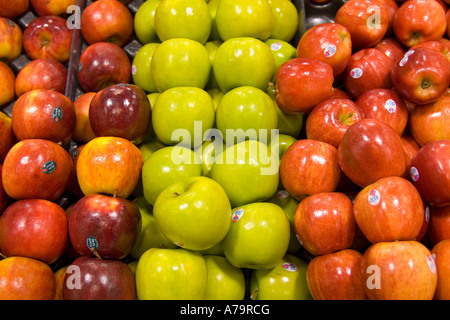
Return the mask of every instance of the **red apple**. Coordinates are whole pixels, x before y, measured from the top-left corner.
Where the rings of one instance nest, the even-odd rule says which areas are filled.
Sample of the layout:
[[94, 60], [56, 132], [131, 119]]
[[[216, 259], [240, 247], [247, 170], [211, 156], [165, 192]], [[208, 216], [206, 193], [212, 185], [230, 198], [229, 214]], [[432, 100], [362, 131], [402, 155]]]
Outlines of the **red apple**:
[[429, 249], [418, 241], [391, 241], [389, 242], [381, 242], [371, 245], [364, 253], [361, 260], [361, 271], [363, 275], [364, 288], [367, 295], [371, 300], [429, 300], [433, 299], [437, 283], [437, 278], [436, 265]]
[[56, 203], [40, 199], [24, 199], [12, 203], [3, 213], [0, 217], [0, 250], [7, 256], [22, 256], [39, 260], [49, 264], [53, 263], [62, 256], [65, 250], [68, 239], [68, 224], [66, 215], [63, 208]]
[[420, 149], [411, 160], [411, 167], [410, 171], [412, 182], [418, 190], [425, 201], [431, 205], [439, 207], [449, 205], [450, 203], [450, 140], [435, 140], [427, 144]]
[[36, 89], [46, 89], [53, 90], [62, 94], [65, 94], [67, 73], [67, 69], [60, 61], [53, 59], [36, 59], [31, 61], [18, 72], [15, 84], [15, 90], [17, 97], [19, 97], [26, 92]]
[[9, 116], [2, 112], [0, 112], [0, 163], [4, 163], [3, 162], [8, 152], [11, 148], [17, 141], [17, 140], [11, 127], [11, 119]]
[[450, 239], [450, 205], [440, 207], [430, 206], [430, 218], [427, 235], [428, 235], [431, 245], [433, 246], [437, 245], [441, 241]]
[[0, 59], [4, 62], [8, 63], [12, 61], [18, 57], [22, 52], [23, 31], [17, 23], [12, 20], [5, 18], [0, 16]]
[[333, 70], [330, 65], [317, 59], [305, 58], [294, 58], [285, 62], [279, 66], [276, 72], [276, 81], [277, 87], [275, 93], [275, 98], [278, 105], [281, 110], [289, 114], [298, 113], [308, 113], [313, 107], [333, 94], [333, 83], [334, 81]]
[[[3, 188], [3, 184], [1, 180], [0, 178], [0, 216], [2, 213], [8, 205], [10, 200], [10, 198]], [[1, 163], [0, 165], [0, 177], [3, 165]]]
[[2, 180], [4, 189], [10, 197], [17, 200], [26, 199], [42, 199], [52, 201], [58, 200], [65, 190], [69, 181], [72, 169], [72, 160], [68, 152], [58, 144], [49, 140], [37, 139], [28, 139], [17, 142], [9, 151], [4, 161], [2, 171]]
[[422, 42], [418, 44], [411, 47], [410, 49], [414, 50], [415, 49], [420, 47], [427, 48], [443, 53], [449, 60], [450, 58], [449, 48], [450, 46], [450, 40], [449, 40], [445, 38], [440, 38], [442, 39]]
[[441, 38], [439, 41], [440, 45], [441, 43], [440, 50], [445, 56], [446, 56], [449, 61], [450, 59], [450, 40], [447, 38]]
[[62, 143], [63, 147], [69, 143], [76, 124], [76, 112], [72, 101], [63, 94], [53, 90], [47, 89], [36, 89], [27, 92], [20, 96], [14, 105], [11, 116], [12, 121], [11, 126], [14, 133], [18, 140], [31, 139], [46, 139], [58, 143]]
[[64, 265], [55, 271], [54, 274], [56, 282], [56, 290], [54, 300], [64, 300], [63, 297], [63, 289], [65, 276], [67, 272], [68, 266], [69, 265]]
[[0, 61], [0, 87], [3, 89], [0, 93], [0, 107], [5, 105], [10, 102], [13, 101], [16, 96], [15, 93], [15, 85], [16, 77], [9, 65], [5, 63]]
[[81, 54], [79, 59], [78, 80], [81, 87], [85, 92], [97, 92], [113, 84], [125, 83], [129, 83], [131, 79], [131, 63], [125, 51], [120, 47], [114, 44], [105, 42], [100, 42], [88, 46]]
[[300, 139], [290, 145], [283, 155], [280, 164], [280, 174], [281, 182], [284, 187], [291, 195], [299, 200], [306, 196], [322, 192], [334, 192], [340, 180], [341, 174], [337, 159], [337, 149], [330, 144], [312, 139]]
[[32, 59], [43, 59], [48, 58], [55, 59], [63, 63], [66, 63], [70, 57], [72, 38], [72, 31], [67, 25], [66, 19], [58, 16], [39, 16], [28, 24], [23, 33], [23, 47], [28, 56]]
[[50, 15], [59, 16], [63, 16], [68, 13], [67, 11], [68, 7], [77, 4], [77, 0], [29, 0], [33, 8], [39, 16], [43, 16]]
[[334, 86], [332, 96], [331, 94], [330, 98], [337, 98], [352, 99], [348, 93], [345, 90], [338, 88], [335, 87]]
[[377, 119], [362, 119], [349, 127], [344, 135], [342, 140], [338, 148], [338, 160], [342, 170], [349, 178], [349, 179], [362, 188], [384, 177], [391, 176], [400, 176], [404, 173], [405, 169], [404, 149], [400, 137], [389, 125], [382, 121]]
[[84, 195], [79, 185], [77, 175], [77, 162], [79, 154], [84, 147], [86, 145], [82, 144], [71, 150], [70, 149], [70, 154], [72, 159], [73, 165], [73, 169], [72, 174], [67, 187], [67, 191], [76, 199], [81, 199]]
[[7, 0], [0, 0], [0, 17], [4, 17], [10, 19], [15, 19], [23, 15], [29, 11], [30, 5], [30, 0], [18, 0], [14, 1], [13, 5], [11, 5], [11, 1]]
[[362, 254], [355, 250], [349, 249], [345, 249], [340, 251], [320, 256], [315, 257], [308, 263], [307, 270], [307, 281], [310, 292], [312, 296], [315, 300], [368, 300], [363, 287], [365, 284], [363, 281], [360, 269]]
[[386, 122], [400, 137], [403, 133], [408, 121], [408, 110], [405, 103], [398, 93], [390, 89], [380, 88], [374, 88], [362, 94], [355, 102], [361, 110], [365, 118], [374, 118]]
[[326, 142], [337, 148], [344, 134], [350, 125], [364, 118], [364, 116], [357, 104], [350, 99], [338, 98], [330, 98], [323, 101], [313, 108], [308, 115], [305, 126], [306, 134], [306, 138]]
[[91, 126], [89, 118], [89, 112], [90, 104], [92, 100], [96, 93], [94, 92], [88, 92], [81, 95], [75, 99], [74, 104], [75, 109], [76, 113], [76, 125], [72, 135], [73, 139], [81, 143], [85, 143], [91, 140], [96, 137], [96, 136]]
[[437, 285], [434, 297], [435, 300], [450, 300], [450, 239], [444, 240], [438, 243], [433, 247], [431, 251], [434, 256], [435, 261], [438, 275]]
[[388, 21], [388, 26], [387, 30], [384, 37], [393, 36], [393, 21], [395, 14], [399, 7], [397, 1], [393, 0], [377, 0], [381, 6], [383, 6], [387, 10], [389, 18]]
[[394, 38], [384, 38], [378, 42], [374, 47], [375, 48], [383, 52], [384, 53], [396, 63], [403, 57], [405, 52], [405, 48]]
[[420, 146], [412, 136], [408, 133], [404, 133], [401, 137], [401, 140], [404, 148], [405, 154], [405, 162], [406, 166], [404, 174], [402, 176], [403, 178], [410, 179], [410, 174], [411, 160], [420, 148]]

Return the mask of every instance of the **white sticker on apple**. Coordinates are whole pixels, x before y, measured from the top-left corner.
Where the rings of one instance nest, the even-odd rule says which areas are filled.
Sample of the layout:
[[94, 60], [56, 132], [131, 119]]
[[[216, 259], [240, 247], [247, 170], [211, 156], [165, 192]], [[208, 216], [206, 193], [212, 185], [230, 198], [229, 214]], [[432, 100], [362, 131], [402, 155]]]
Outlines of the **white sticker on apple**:
[[414, 53], [414, 50], [410, 50], [405, 53], [403, 58], [399, 61], [399, 66], [404, 66], [407, 62], [410, 55]]
[[360, 68], [355, 68], [350, 71], [350, 76], [355, 79], [356, 79], [360, 78], [363, 74], [363, 70]]
[[289, 196], [289, 193], [288, 192], [284, 190], [281, 190], [277, 193], [276, 197], [279, 199], [283, 199]]
[[134, 65], [132, 65], [131, 70], [132, 75], [136, 75], [137, 67]]
[[427, 257], [427, 262], [430, 269], [433, 274], [435, 274], [437, 271], [437, 269], [435, 261], [435, 254], [428, 254]]
[[385, 108], [389, 113], [393, 113], [395, 112], [397, 107], [396, 102], [392, 99], [388, 99], [385, 104]]
[[297, 266], [294, 263], [286, 262], [284, 263], [282, 264], [284, 265], [282, 265], [284, 269], [290, 272], [294, 272], [298, 270]]
[[325, 57], [331, 57], [336, 53], [337, 49], [335, 45], [333, 44], [328, 45], [325, 49], [324, 52]]
[[273, 43], [271, 46], [271, 50], [273, 51], [277, 51], [281, 49], [282, 45], [281, 43], [277, 42]]
[[235, 210], [232, 215], [232, 220], [233, 222], [237, 222], [242, 216], [244, 212], [244, 209], [240, 208], [240, 209]]
[[419, 172], [417, 168], [415, 167], [411, 167], [410, 170], [410, 175], [413, 181], [418, 181], [419, 179]]
[[368, 200], [371, 205], [377, 205], [380, 201], [381, 196], [378, 190], [375, 189], [371, 191], [368, 196]]

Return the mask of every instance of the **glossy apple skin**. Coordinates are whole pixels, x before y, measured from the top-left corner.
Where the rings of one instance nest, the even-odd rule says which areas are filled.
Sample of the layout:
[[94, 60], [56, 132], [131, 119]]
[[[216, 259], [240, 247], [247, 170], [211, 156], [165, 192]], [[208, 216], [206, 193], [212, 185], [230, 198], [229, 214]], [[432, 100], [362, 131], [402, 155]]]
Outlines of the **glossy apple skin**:
[[275, 92], [275, 98], [278, 105], [281, 110], [287, 113], [308, 113], [313, 107], [333, 94], [333, 83], [334, 81], [333, 70], [330, 65], [317, 59], [305, 58], [294, 58], [285, 62], [279, 66], [276, 72], [276, 78], [277, 88]]
[[360, 269], [362, 254], [356, 250], [350, 249], [345, 249], [332, 253], [315, 257], [309, 262], [307, 269], [307, 281], [311, 294], [315, 300], [366, 300], [368, 299], [364, 291], [364, 285]]
[[0, 3], [0, 16], [3, 17], [10, 19], [14, 19], [24, 14], [29, 10], [30, 6], [30, 0], [23, 0], [15, 1], [13, 6], [8, 0], [1, 0]]
[[37, 13], [41, 16], [50, 15], [54, 15], [58, 16], [63, 15], [67, 13], [67, 8], [72, 5], [76, 5], [76, 0], [29, 0], [32, 6]]
[[330, 98], [323, 101], [313, 108], [308, 115], [306, 122], [306, 134], [307, 138], [326, 142], [337, 148], [343, 136], [350, 125], [364, 118], [364, 115], [356, 103], [352, 100], [344, 98]]
[[13, 101], [16, 96], [15, 93], [15, 88], [16, 76], [8, 64], [0, 61], [0, 85], [2, 88], [2, 92], [0, 95], [0, 106], [5, 105], [10, 102]]
[[338, 161], [343, 172], [353, 182], [362, 188], [384, 177], [391, 176], [400, 176], [404, 173], [406, 166], [403, 146], [400, 137], [389, 125], [382, 121], [377, 119], [362, 119], [348, 128], [338, 148]]
[[131, 62], [124, 50], [120, 47], [114, 44], [105, 42], [100, 42], [89, 45], [81, 54], [79, 61], [78, 77], [79, 83], [84, 92], [97, 92], [113, 84], [125, 83], [129, 83], [131, 79]]
[[65, 250], [68, 239], [68, 224], [66, 215], [63, 208], [57, 204], [48, 200], [36, 199], [23, 199], [15, 202], [8, 206], [0, 217], [0, 247], [3, 253], [7, 256], [22, 256], [32, 258], [51, 264], [61, 257]]
[[323, 193], [318, 193], [307, 197], [300, 202], [295, 211], [293, 222], [295, 231], [298, 239], [302, 245], [307, 251], [316, 256], [327, 254], [341, 250], [350, 248], [354, 240], [356, 232], [356, 223], [353, 214], [353, 206], [352, 202], [348, 196], [340, 192], [327, 192]]
[[96, 136], [118, 136], [133, 141], [143, 136], [147, 131], [151, 123], [151, 116], [152, 112], [150, 103], [145, 92], [138, 86], [131, 84], [116, 84], [108, 87], [98, 92], [93, 98], [90, 103], [89, 110], [89, 121], [92, 129]]
[[440, 207], [430, 206], [430, 219], [428, 227], [427, 235], [429, 239], [432, 246], [436, 245], [441, 241], [448, 239], [450, 239], [450, 205]]
[[[86, 256], [81, 256], [73, 261], [69, 267], [79, 267], [73, 271], [68, 271], [65, 276], [63, 290], [63, 300], [134, 300], [136, 296], [136, 290], [134, 274], [125, 262], [118, 260], [102, 259]], [[73, 288], [68, 285], [73, 284], [77, 276], [80, 283], [80, 288]], [[78, 270], [79, 274], [75, 274]]]
[[2, 17], [0, 17], [0, 59], [5, 62], [8, 63], [18, 57], [22, 52], [23, 31], [17, 23], [12, 20]]
[[302, 139], [295, 142], [286, 150], [281, 159], [280, 166], [280, 175], [281, 181], [285, 189], [293, 196], [299, 200], [305, 196], [321, 192], [330, 192], [335, 191], [341, 177], [342, 173], [338, 163], [337, 149], [333, 146], [327, 143], [309, 139]]
[[420, 47], [413, 50], [408, 50], [398, 64], [394, 64], [391, 74], [392, 83], [394, 88], [400, 95], [404, 99], [412, 103], [420, 105], [430, 103], [436, 100], [447, 90], [450, 83], [450, 65], [448, 59], [443, 53], [427, 48]]
[[46, 139], [57, 143], [61, 143], [64, 147], [69, 143], [76, 124], [76, 115], [75, 108], [72, 101], [63, 94], [50, 89], [36, 89], [27, 92], [20, 96], [15, 103], [11, 115], [11, 127], [15, 135], [18, 140], [31, 139]]
[[449, 239], [438, 242], [435, 246], [434, 245], [431, 251], [434, 256], [436, 263], [438, 278], [437, 285], [434, 297], [435, 300], [450, 300], [450, 266], [449, 262], [450, 256], [450, 239]]
[[[418, 241], [394, 241], [392, 242], [381, 242], [371, 245], [364, 253], [361, 260], [361, 270], [363, 277], [364, 289], [370, 300], [429, 300], [433, 299], [437, 283], [437, 279], [436, 266], [429, 249]], [[375, 279], [378, 277], [380, 288], [370, 287], [376, 284]], [[372, 269], [374, 265], [377, 269]]]
[[297, 46], [297, 57], [310, 58], [316, 59], [327, 63], [333, 68], [333, 76], [336, 77], [344, 71], [352, 55], [352, 43], [350, 33], [345, 26], [335, 23], [323, 23], [312, 27], [305, 32], [300, 39]]
[[400, 136], [403, 134], [407, 124], [409, 115], [407, 107], [403, 99], [393, 90], [385, 88], [374, 88], [362, 94], [355, 102], [361, 110], [365, 118], [375, 118], [383, 121], [390, 125], [393, 130]]
[[394, 63], [396, 63], [403, 57], [405, 52], [406, 52], [404, 47], [397, 41], [395, 37], [390, 37], [388, 38], [384, 38], [377, 43], [374, 47], [375, 48], [381, 51], [387, 55]]
[[30, 22], [23, 32], [23, 47], [28, 56], [32, 59], [47, 58], [55, 59], [63, 63], [66, 63], [70, 57], [72, 37], [72, 30], [68, 28], [66, 19], [58, 16], [40, 16]]
[[450, 204], [450, 140], [435, 140], [427, 144], [420, 149], [411, 160], [411, 168], [410, 172], [412, 182], [419, 192], [425, 201], [434, 206], [440, 207]]
[[11, 127], [11, 118], [5, 114], [4, 113], [0, 113], [0, 163], [4, 163], [3, 162], [8, 152], [11, 148], [17, 141], [17, 139], [14, 134]]
[[449, 42], [450, 40], [446, 38], [442, 38], [438, 40], [433, 40], [422, 42], [410, 48], [411, 49], [413, 49], [421, 47], [427, 48], [443, 53], [449, 60]]
[[[0, 180], [0, 214], [6, 209], [9, 204], [10, 198], [6, 192], [5, 193], [1, 179]], [[3, 166], [4, 165], [0, 164], [0, 176], [1, 174], [1, 173]]]
[[75, 99], [74, 104], [76, 115], [76, 125], [73, 132], [72, 138], [76, 141], [81, 143], [85, 143], [91, 140], [96, 137], [90, 123], [89, 114], [90, 103], [97, 92], [88, 92], [82, 94], [77, 98]]
[[421, 147], [420, 146], [414, 138], [408, 133], [404, 133], [401, 137], [401, 140], [404, 148], [405, 154], [405, 164], [406, 166], [404, 174], [402, 176], [403, 178], [410, 179], [411, 160], [417, 152]]
[[58, 144], [49, 140], [39, 139], [28, 139], [17, 142], [9, 151], [3, 163], [2, 176], [3, 187], [9, 196], [14, 199], [19, 200], [28, 198], [55, 201], [62, 195], [68, 184], [72, 169], [72, 161], [68, 152]]

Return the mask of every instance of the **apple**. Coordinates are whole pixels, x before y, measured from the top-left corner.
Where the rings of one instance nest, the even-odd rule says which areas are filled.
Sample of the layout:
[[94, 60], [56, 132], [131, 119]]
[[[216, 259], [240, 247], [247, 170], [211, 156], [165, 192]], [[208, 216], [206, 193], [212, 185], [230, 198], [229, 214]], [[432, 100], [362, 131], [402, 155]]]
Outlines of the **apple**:
[[289, 244], [290, 234], [290, 225], [287, 216], [282, 208], [274, 203], [264, 202], [253, 202], [245, 205], [234, 208], [232, 212], [230, 228], [222, 243], [225, 256], [232, 265], [239, 268], [260, 269], [273, 269], [285, 255]]
[[352, 55], [352, 41], [349, 30], [344, 26], [337, 23], [332, 22], [328, 23], [323, 23], [310, 27], [301, 37], [297, 46], [297, 57], [316, 59], [327, 63], [333, 68], [333, 76], [336, 77], [343, 73]]
[[388, 38], [384, 38], [377, 43], [374, 47], [375, 48], [381, 51], [387, 55], [394, 63], [398, 63], [405, 53], [406, 52], [404, 47], [399, 43], [395, 37], [386, 37]]
[[277, 138], [272, 140], [268, 145], [268, 146], [272, 151], [273, 152], [278, 152], [279, 158], [280, 161], [282, 157], [286, 151], [290, 146], [291, 145], [299, 139], [286, 134], [280, 134], [280, 133], [274, 136]]
[[331, 192], [335, 191], [339, 182], [342, 173], [338, 163], [337, 152], [337, 148], [328, 143], [310, 139], [300, 139], [292, 144], [284, 153], [280, 163], [280, 176], [282, 184], [289, 193], [298, 200], [302, 200], [306, 196], [324, 192]]
[[420, 148], [420, 146], [414, 138], [408, 133], [404, 133], [401, 137], [401, 140], [404, 147], [405, 155], [405, 162], [406, 166], [404, 174], [402, 176], [403, 178], [410, 179], [411, 160]]
[[55, 278], [56, 282], [56, 290], [54, 300], [64, 300], [63, 297], [63, 293], [64, 281], [67, 270], [69, 265], [64, 265], [56, 270], [54, 273]]
[[30, 7], [30, 0], [25, 0], [15, 1], [13, 6], [9, 1], [5, 0], [1, 0], [3, 1], [0, 1], [0, 17], [2, 17], [10, 19], [15, 19], [23, 15], [29, 11]]
[[32, 7], [40, 16], [52, 15], [57, 16], [63, 16], [68, 13], [67, 11], [69, 6], [75, 5], [77, 4], [76, 0], [29, 0]]
[[[2, 214], [5, 209], [6, 208], [7, 208], [10, 203], [10, 198], [3, 188], [3, 185], [1, 179], [0, 180], [0, 215]], [[0, 164], [0, 175], [1, 177], [1, 173], [3, 166], [4, 165]]]
[[210, 1], [206, 1], [210, 12], [211, 20], [211, 29], [208, 41], [222, 41], [218, 33], [216, 22], [216, 17], [217, 9], [218, 5], [221, 0], [208, 0]]
[[272, 9], [272, 7], [268, 1], [261, 1], [243, 0], [238, 2], [231, 0], [227, 0], [223, 1], [220, 1], [217, 6], [215, 20], [218, 33], [221, 39], [224, 41], [234, 38], [245, 37], [252, 37], [263, 41], [268, 39], [272, 33], [275, 26], [275, 18]]
[[320, 60], [308, 58], [293, 58], [279, 66], [276, 73], [276, 87], [275, 97], [278, 107], [283, 111], [287, 113], [300, 113], [304, 114], [310, 112], [315, 105], [328, 98], [333, 94], [333, 85], [334, 79], [332, 66]]
[[47, 200], [39, 199], [25, 199], [16, 201], [6, 208], [0, 217], [0, 250], [7, 256], [22, 256], [39, 260], [51, 265], [62, 256], [65, 250], [68, 239], [68, 224], [66, 215], [64, 209], [56, 203]]
[[6, 104], [11, 102], [15, 99], [16, 95], [15, 89], [16, 77], [15, 73], [12, 70], [9, 65], [5, 63], [0, 61], [0, 85], [3, 89], [0, 95], [0, 106], [6, 105]]
[[[293, 45], [288, 42], [282, 40], [270, 38], [263, 42], [270, 48], [274, 58], [275, 64], [274, 75], [273, 73], [272, 82], [275, 83], [276, 81], [276, 71], [281, 64], [293, 58], [297, 58], [297, 49]], [[289, 2], [291, 1], [286, 1]], [[270, 82], [269, 85], [270, 87]]]
[[23, 50], [22, 44], [23, 38], [23, 32], [19, 25], [11, 19], [5, 18], [0, 16], [0, 58], [3, 62], [8, 63], [19, 57]]
[[144, 253], [138, 261], [135, 277], [137, 294], [138, 300], [204, 300], [207, 286], [207, 265], [205, 259], [201, 253], [180, 248], [178, 249], [171, 249], [151, 248]]
[[72, 174], [68, 184], [67, 189], [68, 193], [76, 200], [80, 199], [85, 195], [82, 191], [78, 182], [77, 173], [77, 163], [79, 154], [83, 148], [84, 148], [85, 144], [81, 144], [77, 146], [70, 149], [69, 152], [71, 156], [72, 160], [73, 166]]
[[268, 0], [269, 5], [271, 6], [274, 19], [274, 26], [270, 35], [269, 38], [274, 39], [281, 40], [287, 42], [291, 42], [298, 31], [299, 21], [299, 14], [297, 8], [293, 2], [288, 0]]
[[18, 140], [31, 139], [46, 139], [58, 143], [62, 143], [62, 146], [66, 146], [70, 141], [74, 129], [76, 124], [76, 112], [73, 102], [63, 94], [51, 89], [36, 89], [26, 92], [19, 97], [15, 103], [11, 115], [11, 127], [15, 135]]
[[352, 249], [346, 249], [315, 257], [308, 263], [306, 275], [308, 286], [312, 296], [316, 300], [368, 300], [364, 290], [365, 285], [362, 278], [362, 274], [360, 270], [360, 265], [362, 257], [361, 253]]
[[333, 90], [333, 92], [330, 98], [339, 98], [352, 99], [352, 97], [342, 88], [334, 87]]
[[411, 47], [410, 49], [415, 49], [421, 47], [423, 47], [435, 50], [444, 54], [448, 59], [449, 57], [449, 52], [448, 50], [449, 46], [449, 42], [450, 40], [446, 38], [441, 38], [438, 40], [432, 40], [418, 43], [418, 44]]
[[450, 239], [449, 227], [450, 225], [450, 204], [445, 206], [439, 207], [433, 206], [429, 206], [430, 219], [428, 226], [427, 235], [431, 246], [436, 246], [440, 242], [445, 240]]
[[86, 256], [81, 256], [73, 261], [68, 267], [64, 280], [63, 293], [63, 300], [134, 300], [136, 297], [136, 291], [135, 276], [129, 267], [125, 262], [118, 260], [102, 259]]
[[212, 41], [207, 41], [204, 45], [207, 50], [209, 54], [211, 64], [210, 75], [208, 82], [205, 87], [205, 90], [209, 90], [216, 89], [222, 92], [220, 89], [216, 79], [215, 76], [213, 68], [212, 68], [217, 50], [220, 47], [223, 42], [220, 40], [216, 40]]
[[143, 156], [143, 160], [144, 162], [156, 151], [164, 147], [166, 147], [166, 145], [164, 144], [156, 138], [154, 138], [139, 145], [139, 149], [141, 152]]
[[438, 243], [433, 247], [431, 251], [434, 257], [436, 265], [438, 276], [437, 284], [435, 293], [434, 300], [448, 300], [450, 291], [450, 284], [448, 279], [449, 267], [448, 261], [450, 252], [450, 239], [448, 240], [444, 240]]
[[338, 148], [337, 156], [339, 164], [344, 174], [354, 183], [362, 188], [384, 177], [391, 176], [400, 176], [404, 173], [406, 166], [403, 145], [399, 135], [385, 122], [374, 118], [369, 119], [363, 119], [355, 123], [349, 127], [344, 135]]
[[0, 112], [0, 163], [3, 163], [6, 156], [8, 152], [11, 148], [17, 141], [17, 139], [14, 134], [11, 127], [11, 121], [12, 123], [11, 117], [2, 112]]
[[426, 104], [437, 100], [448, 88], [450, 81], [450, 65], [446, 56], [442, 53], [432, 49], [419, 47], [419, 48], [408, 50], [400, 61], [394, 65], [391, 74], [392, 83], [394, 88], [402, 98], [414, 104]]
[[200, 145], [194, 149], [194, 152], [198, 154], [198, 156], [201, 160], [202, 166], [202, 176], [210, 177], [211, 169], [214, 163], [216, 155], [222, 153], [226, 148], [226, 144], [222, 140], [219, 139], [215, 140], [207, 140]]
[[76, 116], [76, 124], [72, 136], [73, 139], [81, 143], [85, 143], [91, 140], [96, 137], [96, 136], [91, 126], [89, 117], [89, 113], [90, 103], [97, 92], [86, 92], [88, 93], [83, 93], [75, 99], [74, 104]]
[[449, 169], [450, 163], [449, 159], [450, 151], [450, 140], [435, 140], [420, 148], [411, 160], [410, 178], [412, 182], [426, 202], [431, 205], [439, 207], [450, 204], [450, 180]]
[[349, 127], [349, 126], [365, 117], [358, 105], [352, 100], [345, 98], [330, 98], [324, 100], [313, 108], [308, 115], [305, 125], [306, 135], [307, 139], [312, 139], [328, 143], [337, 149], [343, 136]]
[[365, 292], [369, 299], [374, 300], [432, 300], [436, 289], [437, 279], [436, 265], [429, 249], [424, 245], [416, 241], [390, 241], [376, 243], [370, 246], [364, 253], [361, 259], [361, 269]]
[[96, 194], [95, 193], [113, 195], [117, 197], [126, 198], [131, 195], [138, 183], [140, 177], [143, 164], [143, 157], [138, 147], [128, 140], [120, 137], [96, 137], [85, 144], [78, 157], [76, 170], [79, 184], [81, 189], [85, 195]]
[[397, 1], [393, 0], [375, 0], [379, 3], [378, 4], [384, 7], [385, 7], [388, 12], [388, 27], [385, 34], [384, 38], [391, 37], [389, 36], [394, 36], [393, 29], [393, 22], [395, 14], [399, 7], [399, 3]]
[[38, 260], [30, 258], [18, 256], [14, 256], [0, 260], [0, 300], [53, 300], [56, 292], [56, 282], [53, 271], [48, 264]]
[[157, 43], [161, 42], [156, 32], [154, 20], [155, 12], [162, 0], [146, 0], [139, 6], [134, 15], [133, 22], [134, 32], [139, 42], [144, 45], [148, 43]]
[[[160, 44], [155, 42], [151, 42], [147, 43], [138, 49], [132, 61], [132, 75], [133, 83], [148, 93], [158, 92], [155, 85], [151, 75], [150, 67], [152, 59], [153, 54], [156, 49]], [[151, 3], [146, 1], [145, 3]]]
[[125, 51], [120, 47], [114, 44], [105, 42], [99, 42], [89, 45], [81, 54], [79, 60], [79, 67], [77, 73], [78, 81], [81, 88], [84, 92], [97, 92], [113, 84], [129, 83], [131, 79], [131, 63]]
[[56, 143], [48, 140], [40, 139], [27, 139], [18, 142], [10, 149], [3, 163], [2, 174], [2, 180], [3, 186], [7, 194], [12, 198], [16, 200], [27, 199], [42, 199], [52, 201], [58, 200], [65, 190], [69, 182], [72, 171], [72, 160], [69, 154], [63, 147]]
[[170, 88], [182, 86], [192, 86], [204, 89], [209, 79], [211, 67], [209, 53], [203, 44], [195, 40], [184, 38], [172, 38], [161, 43], [154, 52], [152, 57], [152, 61], [150, 66], [151, 74], [153, 81], [157, 90], [161, 93]]

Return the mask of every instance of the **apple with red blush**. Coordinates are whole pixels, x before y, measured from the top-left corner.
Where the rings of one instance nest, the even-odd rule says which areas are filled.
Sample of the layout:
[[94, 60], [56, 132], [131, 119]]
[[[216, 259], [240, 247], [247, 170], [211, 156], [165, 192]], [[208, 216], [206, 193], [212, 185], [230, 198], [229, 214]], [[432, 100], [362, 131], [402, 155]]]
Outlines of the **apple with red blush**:
[[390, 37], [388, 38], [384, 38], [377, 43], [374, 47], [374, 48], [379, 50], [386, 54], [392, 60], [396, 63], [403, 57], [405, 52], [405, 48], [394, 38], [396, 37]]
[[437, 284], [435, 293], [434, 300], [450, 300], [450, 239], [447, 240], [444, 240], [434, 245], [431, 251], [434, 257], [436, 265], [438, 276]]
[[73, 139], [81, 143], [85, 143], [91, 140], [96, 137], [91, 126], [89, 118], [89, 113], [90, 103], [97, 92], [87, 92], [82, 94], [75, 99], [74, 104], [76, 115], [76, 124], [75, 128], [73, 132]]
[[17, 139], [14, 134], [11, 127], [11, 119], [9, 116], [2, 112], [0, 112], [0, 163], [4, 163], [3, 162], [8, 152], [11, 148], [17, 141]]
[[450, 238], [450, 205], [446, 205], [441, 207], [429, 206], [430, 214], [430, 218], [427, 235], [431, 245], [434, 246], [438, 244], [439, 242]]
[[30, 7], [30, 0], [18, 0], [14, 1], [14, 5], [11, 5], [11, 2], [8, 0], [0, 0], [0, 17], [2, 17], [10, 19], [15, 19], [25, 14], [29, 11]]
[[[0, 216], [2, 213], [8, 205], [10, 201], [10, 197], [8, 195], [5, 191], [3, 187], [3, 185], [1, 179], [0, 180]], [[1, 178], [1, 174], [3, 166], [4, 165], [0, 164], [0, 176]]]
[[0, 94], [0, 107], [5, 105], [13, 101], [16, 97], [15, 86], [16, 78], [15, 74], [9, 65], [5, 63], [0, 61], [0, 86], [2, 90]]
[[14, 21], [10, 19], [6, 18], [0, 16], [0, 60], [6, 63], [9, 63], [18, 57], [22, 53], [23, 49], [23, 44], [22, 46], [23, 38], [23, 32], [20, 26]]
[[405, 132], [401, 137], [401, 140], [404, 148], [405, 162], [406, 166], [404, 174], [402, 176], [403, 178], [410, 179], [410, 174], [411, 160], [420, 148], [420, 146], [417, 142], [411, 135], [409, 132]]
[[69, 6], [76, 5], [78, 1], [74, 0], [29, 0], [33, 9], [35, 10], [38, 15], [43, 16], [51, 15], [56, 16], [64, 16], [70, 12], [67, 12]]

